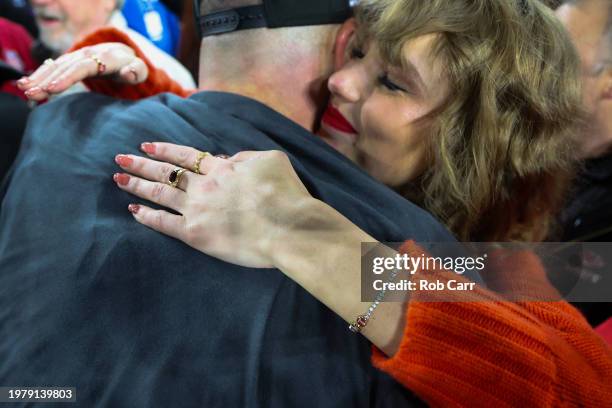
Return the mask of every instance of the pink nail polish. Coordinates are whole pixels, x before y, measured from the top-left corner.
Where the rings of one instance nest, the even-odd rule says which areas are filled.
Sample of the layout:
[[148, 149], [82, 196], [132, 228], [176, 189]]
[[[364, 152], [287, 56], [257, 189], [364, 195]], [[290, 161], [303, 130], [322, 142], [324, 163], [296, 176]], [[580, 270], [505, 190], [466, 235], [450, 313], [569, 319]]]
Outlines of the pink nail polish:
[[118, 155], [115, 157], [115, 161], [119, 166], [124, 167], [130, 167], [133, 163], [133, 159], [128, 156], [124, 155]]
[[131, 204], [128, 206], [128, 210], [133, 214], [138, 214], [139, 210], [140, 210], [140, 206], [136, 204]]
[[151, 154], [155, 154], [156, 148], [156, 146], [152, 143], [142, 143], [141, 145], [141, 149], [146, 153]]
[[116, 173], [113, 177], [114, 181], [120, 185], [122, 185], [124, 186], [128, 184], [130, 179], [130, 176], [126, 174], [120, 173]]

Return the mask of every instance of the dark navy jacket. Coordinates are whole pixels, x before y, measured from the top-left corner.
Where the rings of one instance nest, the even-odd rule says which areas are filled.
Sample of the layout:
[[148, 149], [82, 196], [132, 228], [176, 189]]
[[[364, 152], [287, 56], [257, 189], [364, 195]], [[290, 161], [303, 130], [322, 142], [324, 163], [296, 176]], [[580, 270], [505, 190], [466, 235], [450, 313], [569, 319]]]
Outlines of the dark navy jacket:
[[454, 241], [453, 237], [432, 216], [377, 182], [306, 130], [258, 102], [237, 95], [209, 92], [182, 99], [169, 94], [134, 103], [92, 94], [68, 96], [35, 110], [3, 198], [0, 216], [0, 386], [76, 386], [78, 406], [141, 407], [257, 407], [396, 406], [419, 403], [413, 395], [387, 376], [371, 367], [368, 341], [349, 332], [345, 322], [277, 270], [257, 270], [230, 265], [193, 250], [186, 245], [136, 223], [125, 208], [135, 198], [117, 188], [111, 177], [118, 169], [112, 160], [117, 153], [139, 153], [138, 146], [144, 141], [169, 141], [216, 153], [232, 154], [242, 150], [282, 149], [288, 153], [296, 170], [311, 193], [334, 207], [379, 241]]

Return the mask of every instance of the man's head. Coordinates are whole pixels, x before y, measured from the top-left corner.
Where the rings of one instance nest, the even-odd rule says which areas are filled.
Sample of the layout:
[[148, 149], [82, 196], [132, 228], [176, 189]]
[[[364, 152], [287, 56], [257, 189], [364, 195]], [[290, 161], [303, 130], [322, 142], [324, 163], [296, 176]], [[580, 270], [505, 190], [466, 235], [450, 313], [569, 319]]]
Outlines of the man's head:
[[583, 157], [588, 158], [596, 157], [609, 153], [612, 148], [612, 0], [572, 0], [564, 3], [555, 11], [558, 17], [569, 31], [573, 41], [580, 55], [582, 68], [584, 103], [588, 113], [591, 117], [588, 123], [589, 127], [581, 140], [583, 147]]
[[[325, 24], [267, 29], [263, 28], [251, 29], [204, 37], [202, 41], [200, 57], [200, 88], [238, 93], [260, 101], [275, 109], [309, 130], [315, 126], [317, 114], [324, 106], [326, 94], [326, 82], [333, 70], [333, 51], [339, 24]], [[202, 0], [200, 4], [200, 15], [205, 15], [229, 9], [263, 4], [262, 0]]]
[[54, 52], [58, 54], [65, 52], [78, 40], [88, 33], [106, 25], [113, 11], [122, 7], [124, 0], [31, 0], [37, 24], [39, 28], [41, 41]]

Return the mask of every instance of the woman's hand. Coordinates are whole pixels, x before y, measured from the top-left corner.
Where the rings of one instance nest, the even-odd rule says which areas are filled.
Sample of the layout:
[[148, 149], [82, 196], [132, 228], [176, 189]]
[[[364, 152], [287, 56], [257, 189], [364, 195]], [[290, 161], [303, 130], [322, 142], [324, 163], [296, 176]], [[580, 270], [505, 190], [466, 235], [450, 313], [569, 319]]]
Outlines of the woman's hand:
[[[215, 157], [209, 154], [204, 154], [192, 148], [164, 143], [144, 143], [141, 149], [151, 157], [160, 161], [132, 155], [117, 155], [116, 161], [128, 174], [115, 174], [114, 179], [120, 188], [137, 196], [169, 208], [182, 215], [175, 215], [164, 210], [155, 210], [143, 205], [129, 205], [130, 209], [137, 221], [165, 234], [172, 236], [203, 252], [229, 262], [250, 267], [273, 267], [272, 250], [274, 243], [290, 230], [292, 225], [299, 221], [301, 212], [315, 201], [298, 178], [286, 154], [279, 151], [245, 151], [228, 158]], [[169, 185], [170, 174], [178, 167], [189, 170], [183, 173], [176, 188]], [[200, 156], [199, 167], [201, 174], [194, 173]]]
[[30, 100], [40, 101], [46, 99], [51, 95], [61, 93], [77, 83], [85, 79], [102, 75], [107, 76], [112, 80], [129, 84], [136, 84], [146, 81], [148, 74], [148, 69], [143, 60], [137, 57], [131, 48], [121, 43], [103, 43], [92, 46], [85, 47], [62, 56], [55, 60], [48, 60], [31, 75], [16, 82], [18, 86]]
[[[311, 196], [299, 179], [286, 155], [278, 151], [257, 152], [245, 151], [228, 158], [204, 155], [192, 148], [163, 143], [144, 143], [141, 149], [158, 161], [131, 155], [117, 155], [116, 162], [128, 173], [115, 174], [114, 179], [121, 189], [176, 211], [183, 215], [176, 215], [163, 210], [155, 210], [142, 205], [131, 204], [129, 208], [136, 220], [158, 231], [174, 237], [201, 251], [231, 263], [252, 267], [276, 267], [348, 322], [367, 311], [372, 302], [361, 302], [361, 242], [377, 242], [331, 207]], [[378, 305], [376, 317], [361, 332], [390, 356], [396, 351], [403, 332], [405, 305], [400, 302], [391, 302]], [[201, 176], [190, 171], [184, 172], [175, 188], [168, 184], [171, 174], [177, 167], [194, 170], [200, 157]], [[395, 256], [395, 251], [388, 249], [389, 256]]]

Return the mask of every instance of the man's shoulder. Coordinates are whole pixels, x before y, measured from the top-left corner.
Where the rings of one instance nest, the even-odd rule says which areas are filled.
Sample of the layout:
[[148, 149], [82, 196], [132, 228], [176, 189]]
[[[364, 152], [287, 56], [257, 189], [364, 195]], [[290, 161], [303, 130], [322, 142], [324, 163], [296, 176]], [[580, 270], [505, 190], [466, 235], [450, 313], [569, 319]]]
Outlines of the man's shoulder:
[[[92, 106], [110, 109], [142, 109], [165, 108], [171, 110], [179, 108], [183, 105], [193, 106], [197, 105], [205, 109], [217, 109], [221, 112], [232, 113], [231, 105], [238, 104], [252, 107], [265, 106], [254, 100], [240, 95], [221, 92], [202, 91], [189, 98], [185, 98], [172, 93], [163, 93], [137, 100], [122, 99], [94, 92], [80, 92], [61, 96], [53, 99], [49, 102], [38, 106], [34, 111], [50, 111], [67, 109], [75, 111], [86, 111], [93, 115], [99, 113], [97, 109], [92, 110]], [[72, 120], [76, 119], [73, 115]]]
[[[200, 132], [207, 129], [214, 130], [222, 124], [228, 132], [234, 124], [240, 123], [249, 127], [249, 119], [274, 116], [274, 111], [251, 99], [238, 95], [215, 92], [202, 92], [191, 98], [183, 98], [170, 93], [159, 94], [145, 99], [134, 101], [113, 98], [105, 95], [88, 92], [84, 92], [60, 97], [33, 110], [30, 122], [30, 131], [45, 129], [44, 133], [54, 132], [69, 133], [73, 131], [87, 131], [91, 133], [109, 126], [125, 128], [126, 131], [172, 127], [184, 122]], [[276, 121], [282, 121], [283, 117], [277, 113]]]
[[167, 93], [136, 101], [121, 100], [94, 93], [81, 93], [61, 97], [37, 108], [32, 113], [24, 139], [27, 145], [43, 148], [55, 144], [67, 146], [78, 146], [84, 143], [97, 143], [116, 148], [138, 140], [145, 141], [155, 140], [195, 146], [206, 135], [217, 135], [217, 139], [223, 140], [240, 131], [245, 139], [251, 138], [256, 139], [256, 131], [247, 121], [220, 109], [218, 101], [205, 99], [201, 100], [180, 97], [176, 95]]
[[75, 125], [84, 124], [91, 125], [86, 121], [98, 118], [109, 120], [109, 116], [128, 116], [138, 112], [142, 114], [149, 113], [156, 115], [163, 111], [169, 113], [177, 106], [181, 104], [182, 98], [172, 94], [161, 94], [135, 101], [115, 98], [91, 92], [83, 92], [62, 96], [36, 108], [33, 112], [33, 118], [38, 121], [40, 117], [52, 116], [55, 121], [64, 121], [67, 125], [71, 124]]

